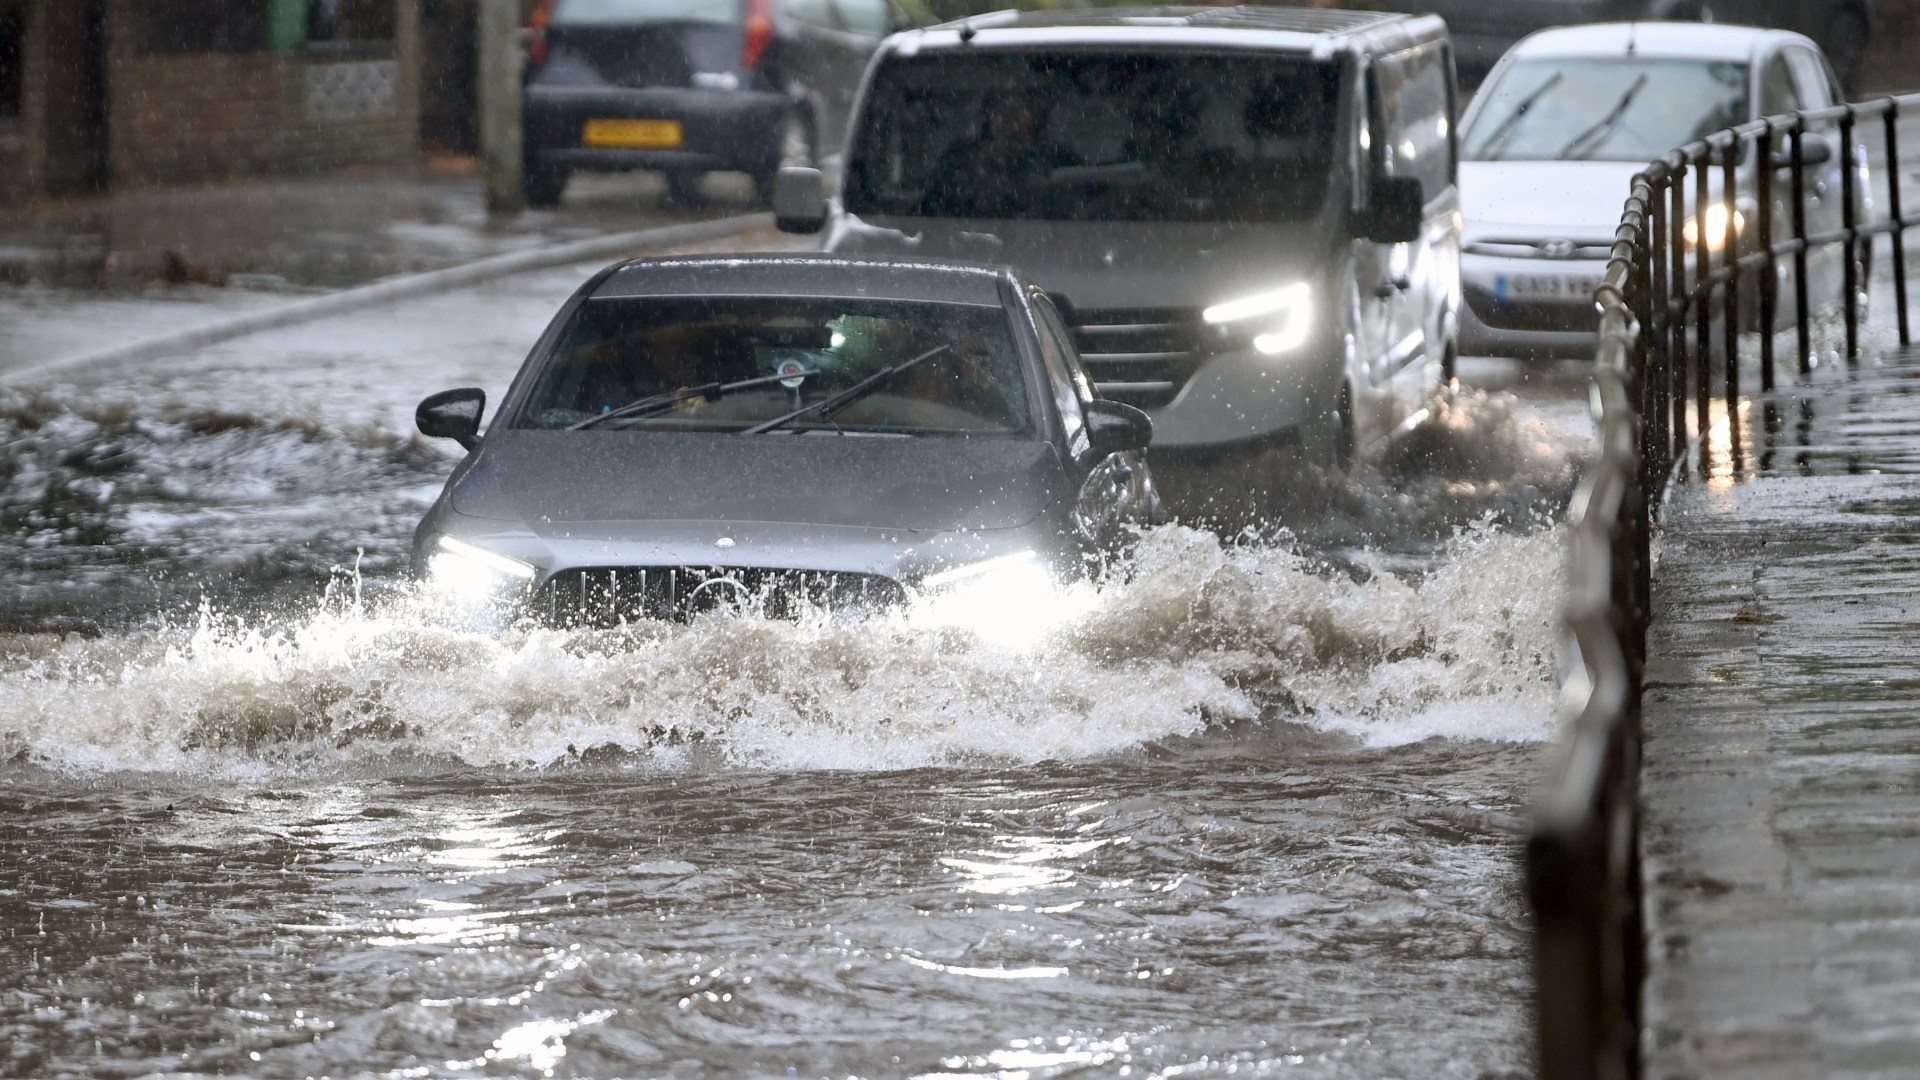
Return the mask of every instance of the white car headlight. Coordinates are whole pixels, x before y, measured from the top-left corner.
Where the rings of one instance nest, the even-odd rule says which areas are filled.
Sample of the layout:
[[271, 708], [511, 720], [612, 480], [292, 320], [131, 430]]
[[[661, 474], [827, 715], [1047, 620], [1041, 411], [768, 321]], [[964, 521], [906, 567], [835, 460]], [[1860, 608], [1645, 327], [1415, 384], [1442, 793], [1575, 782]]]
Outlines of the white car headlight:
[[476, 605], [502, 600], [528, 587], [536, 573], [535, 568], [527, 563], [448, 536], [440, 536], [436, 542], [437, 551], [429, 558], [427, 580], [433, 591], [459, 603]]
[[1265, 355], [1275, 355], [1295, 349], [1305, 342], [1311, 329], [1311, 288], [1303, 282], [1210, 306], [1202, 311], [1202, 321], [1214, 325], [1244, 324], [1260, 320], [1253, 330], [1252, 344], [1255, 350]]
[[[1743, 233], [1745, 225], [1745, 215], [1738, 210], [1729, 208], [1725, 203], [1716, 202], [1708, 206], [1704, 218], [1704, 227], [1708, 249], [1717, 252], [1726, 247], [1730, 240], [1736, 238]], [[1699, 217], [1689, 217], [1683, 224], [1684, 241], [1689, 248], [1699, 244], [1702, 223]]]

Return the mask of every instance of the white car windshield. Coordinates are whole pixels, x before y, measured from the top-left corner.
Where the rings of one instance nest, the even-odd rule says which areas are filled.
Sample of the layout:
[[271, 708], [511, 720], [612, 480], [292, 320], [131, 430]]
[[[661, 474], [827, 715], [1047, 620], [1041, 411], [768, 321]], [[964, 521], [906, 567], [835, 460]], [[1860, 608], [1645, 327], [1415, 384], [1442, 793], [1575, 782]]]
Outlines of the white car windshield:
[[1750, 118], [1748, 66], [1743, 63], [1621, 56], [1516, 60], [1480, 91], [1483, 102], [1462, 135], [1465, 160], [1577, 160], [1645, 163], [1712, 132], [1736, 125]]
[[563, 429], [744, 432], [836, 395], [906, 361], [920, 360], [871, 384], [852, 402], [826, 416], [798, 415], [780, 429], [899, 434], [1016, 435], [1030, 428], [1025, 379], [1007, 313], [1002, 308], [956, 304], [848, 299], [710, 296], [679, 298], [598, 298], [583, 303], [538, 375], [517, 427]]

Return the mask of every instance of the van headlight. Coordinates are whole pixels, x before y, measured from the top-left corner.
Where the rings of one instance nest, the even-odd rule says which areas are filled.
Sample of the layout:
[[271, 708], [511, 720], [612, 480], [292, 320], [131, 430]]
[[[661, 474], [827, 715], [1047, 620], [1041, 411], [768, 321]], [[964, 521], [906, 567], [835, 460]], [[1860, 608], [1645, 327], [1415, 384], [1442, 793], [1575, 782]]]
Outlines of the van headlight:
[[1265, 355], [1277, 355], [1297, 348], [1306, 341], [1311, 329], [1311, 289], [1307, 283], [1302, 282], [1214, 305], [1203, 310], [1201, 319], [1207, 324], [1242, 329], [1251, 334], [1252, 348]]
[[427, 563], [427, 584], [433, 592], [461, 605], [482, 605], [510, 599], [527, 590], [537, 571], [530, 564], [443, 534], [435, 543], [435, 550]]

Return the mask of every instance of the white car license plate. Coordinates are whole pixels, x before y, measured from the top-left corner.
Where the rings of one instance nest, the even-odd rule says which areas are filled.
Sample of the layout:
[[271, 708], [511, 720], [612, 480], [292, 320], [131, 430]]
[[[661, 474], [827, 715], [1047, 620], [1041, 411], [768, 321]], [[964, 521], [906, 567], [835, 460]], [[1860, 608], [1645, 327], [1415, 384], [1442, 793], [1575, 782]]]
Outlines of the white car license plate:
[[1496, 299], [1502, 301], [1575, 301], [1591, 299], [1599, 284], [1599, 277], [1570, 274], [1513, 274], [1497, 276], [1495, 280]]

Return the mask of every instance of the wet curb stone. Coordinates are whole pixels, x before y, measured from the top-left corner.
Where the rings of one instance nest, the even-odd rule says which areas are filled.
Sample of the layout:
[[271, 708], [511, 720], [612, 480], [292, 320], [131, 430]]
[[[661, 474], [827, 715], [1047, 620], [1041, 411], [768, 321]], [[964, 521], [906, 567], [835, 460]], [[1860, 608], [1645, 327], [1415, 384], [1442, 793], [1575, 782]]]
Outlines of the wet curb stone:
[[1920, 827], [1920, 355], [1905, 353], [1782, 395], [1777, 408], [1804, 422], [1768, 424], [1754, 402], [1748, 476], [1694, 479], [1669, 502], [1646, 675], [1642, 865], [1649, 944], [1644, 1072], [1650, 1078], [1911, 1077], [1920, 1053]]
[[643, 249], [711, 241], [773, 222], [770, 214], [757, 213], [606, 235], [510, 252], [439, 270], [400, 276], [215, 321], [187, 329], [33, 365], [0, 372], [0, 385], [15, 383], [57, 372], [152, 359], [178, 354], [253, 334], [386, 304], [448, 292], [519, 273], [613, 257]]

